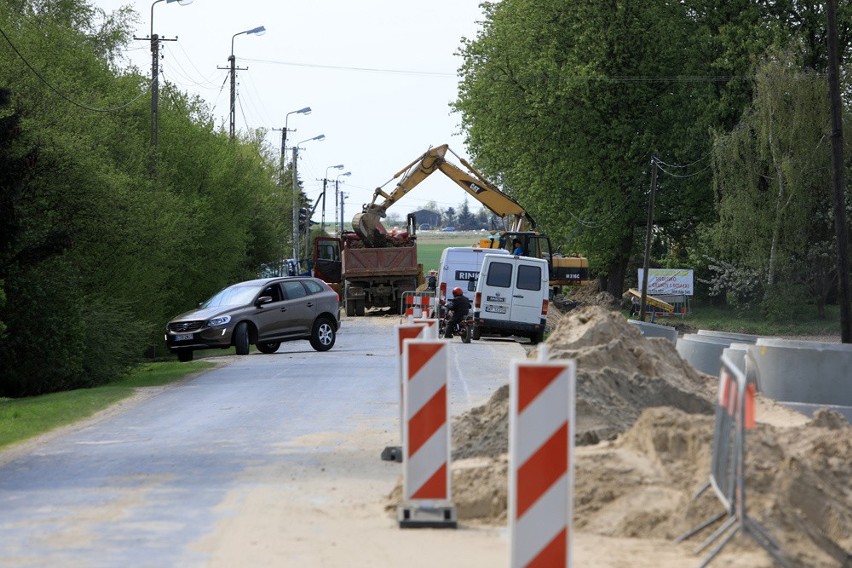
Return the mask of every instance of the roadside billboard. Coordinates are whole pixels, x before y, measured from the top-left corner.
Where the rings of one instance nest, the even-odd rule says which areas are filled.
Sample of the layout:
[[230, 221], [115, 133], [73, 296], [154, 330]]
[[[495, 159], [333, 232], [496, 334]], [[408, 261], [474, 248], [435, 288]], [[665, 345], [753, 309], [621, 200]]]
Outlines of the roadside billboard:
[[[654, 296], [669, 295], [692, 296], [694, 293], [693, 280], [693, 269], [671, 269], [653, 268], [649, 269], [648, 280], [648, 294]], [[638, 280], [639, 290], [642, 290], [644, 281], [643, 274], [643, 269], [638, 269]]]

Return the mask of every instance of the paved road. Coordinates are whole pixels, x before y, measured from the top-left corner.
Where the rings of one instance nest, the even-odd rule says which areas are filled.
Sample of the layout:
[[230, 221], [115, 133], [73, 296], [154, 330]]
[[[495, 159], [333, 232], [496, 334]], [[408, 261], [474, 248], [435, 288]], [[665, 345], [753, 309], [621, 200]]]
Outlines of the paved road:
[[[310, 462], [318, 453], [335, 451], [334, 447], [306, 447], [297, 452], [280, 450], [297, 438], [321, 432], [344, 432], [366, 427], [398, 432], [398, 394], [391, 318], [346, 319], [333, 351], [317, 354], [306, 341], [283, 344], [277, 354], [229, 358], [229, 364], [167, 389], [114, 415], [59, 436], [11, 459], [0, 459], [0, 566], [205, 566], [210, 559], [196, 543], [215, 532], [215, 524], [231, 512], [221, 505], [226, 496], [260, 474], [297, 461]], [[511, 342], [483, 341], [465, 345], [454, 339], [451, 352], [450, 410], [454, 415], [482, 402], [508, 378], [508, 361], [525, 356], [522, 346]]]

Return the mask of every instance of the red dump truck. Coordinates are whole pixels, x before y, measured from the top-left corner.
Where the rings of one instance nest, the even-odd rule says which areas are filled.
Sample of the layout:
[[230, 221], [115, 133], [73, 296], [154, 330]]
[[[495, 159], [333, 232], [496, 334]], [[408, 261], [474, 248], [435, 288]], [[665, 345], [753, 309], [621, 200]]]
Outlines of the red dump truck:
[[416, 238], [408, 231], [396, 235], [381, 247], [365, 247], [358, 235], [353, 232], [344, 232], [340, 238], [328, 237], [318, 237], [315, 242], [314, 274], [334, 287], [341, 296], [347, 316], [363, 316], [367, 308], [390, 308], [391, 314], [399, 311], [403, 292], [416, 290], [419, 284], [423, 282], [422, 266], [417, 263]]

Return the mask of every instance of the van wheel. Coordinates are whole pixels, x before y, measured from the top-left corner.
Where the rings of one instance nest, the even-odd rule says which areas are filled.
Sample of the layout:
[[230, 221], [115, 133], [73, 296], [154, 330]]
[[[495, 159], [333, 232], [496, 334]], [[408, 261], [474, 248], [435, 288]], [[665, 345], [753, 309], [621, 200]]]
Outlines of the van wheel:
[[180, 362], [189, 362], [193, 360], [193, 350], [183, 350], [177, 352], [177, 357]]
[[237, 355], [248, 355], [250, 345], [249, 341], [248, 324], [245, 322], [241, 322], [236, 327], [234, 333], [234, 344]]
[[335, 342], [336, 336], [335, 328], [332, 322], [328, 319], [323, 317], [316, 320], [313, 325], [310, 338], [310, 345], [317, 351], [326, 351], [332, 348]]
[[474, 325], [471, 328], [471, 338], [474, 340], [480, 340], [481, 338], [481, 331], [478, 326]]
[[532, 345], [536, 345], [544, 340], [544, 332], [542, 329], [541, 331], [535, 332], [530, 336], [530, 342]]

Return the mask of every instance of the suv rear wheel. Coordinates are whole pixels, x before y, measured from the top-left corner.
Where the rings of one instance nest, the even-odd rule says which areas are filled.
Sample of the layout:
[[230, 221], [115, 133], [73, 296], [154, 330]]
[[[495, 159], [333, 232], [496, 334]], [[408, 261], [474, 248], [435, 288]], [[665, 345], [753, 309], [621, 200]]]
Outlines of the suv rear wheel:
[[262, 353], [267, 354], [271, 354], [276, 352], [280, 346], [281, 342], [261, 342], [256, 345], [257, 349]]
[[310, 338], [310, 343], [313, 348], [318, 351], [326, 351], [332, 348], [335, 342], [336, 336], [335, 328], [333, 322], [326, 318], [318, 318], [313, 325]]
[[193, 350], [182, 350], [177, 352], [178, 360], [181, 362], [189, 362], [193, 360]]

